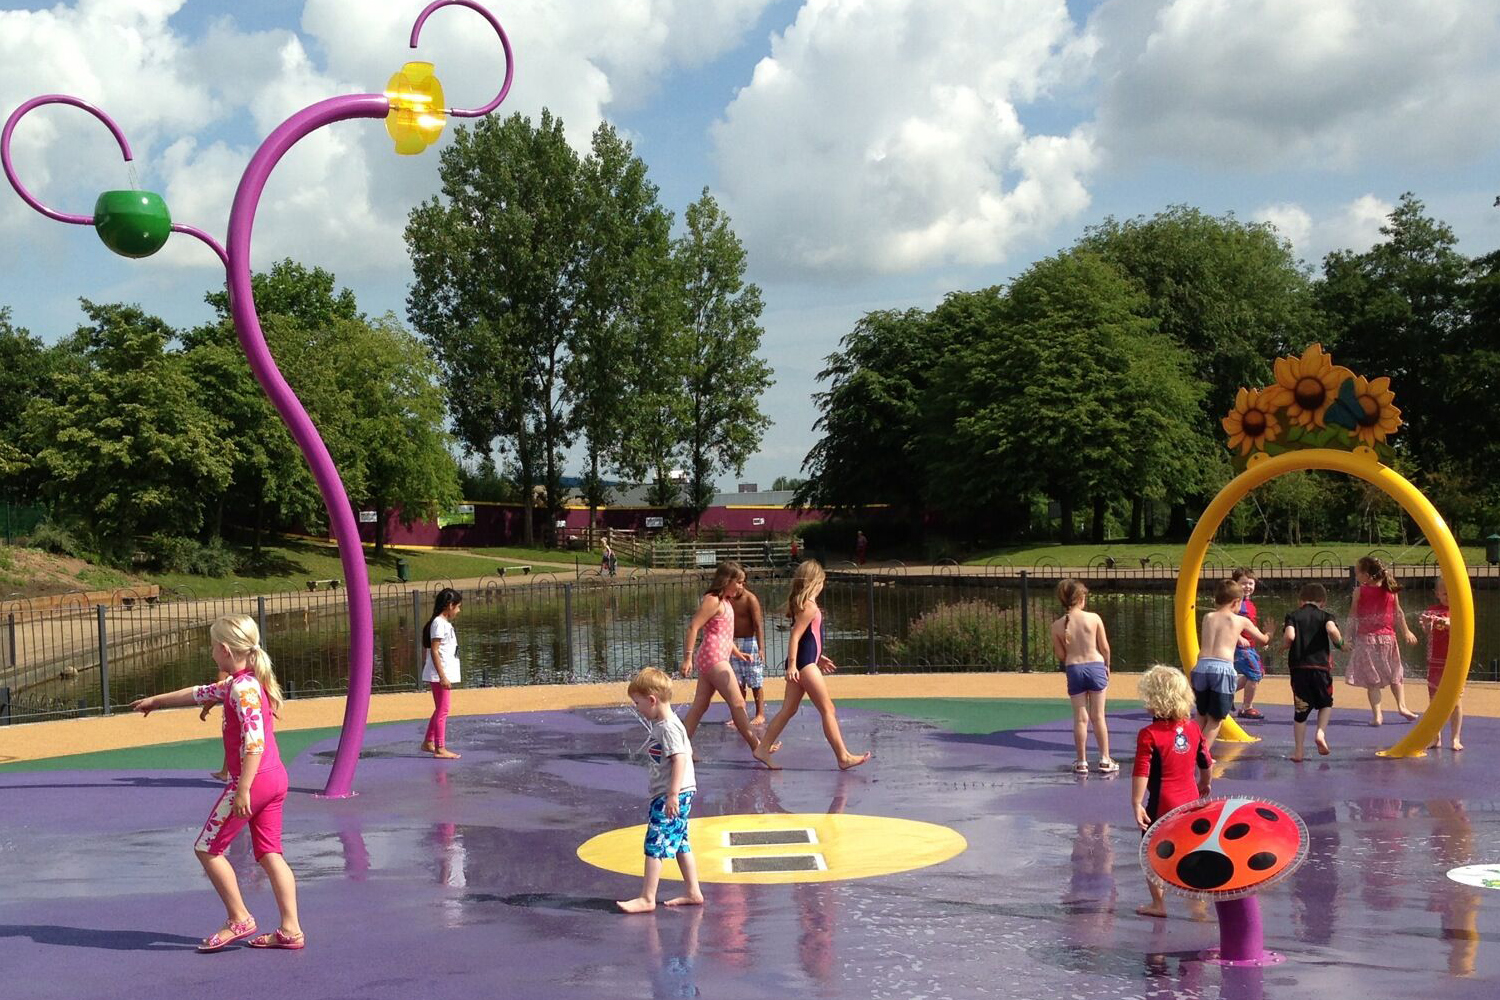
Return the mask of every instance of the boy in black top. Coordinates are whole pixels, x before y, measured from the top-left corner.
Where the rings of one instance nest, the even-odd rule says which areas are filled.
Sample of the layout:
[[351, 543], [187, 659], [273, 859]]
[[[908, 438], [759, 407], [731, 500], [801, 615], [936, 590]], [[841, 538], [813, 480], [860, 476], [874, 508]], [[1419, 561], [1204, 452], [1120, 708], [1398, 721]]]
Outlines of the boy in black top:
[[1318, 712], [1315, 742], [1320, 755], [1330, 754], [1326, 732], [1333, 702], [1332, 645], [1342, 648], [1343, 640], [1333, 615], [1325, 611], [1326, 589], [1320, 584], [1311, 581], [1300, 589], [1301, 608], [1286, 615], [1284, 634], [1288, 647], [1288, 663], [1294, 702], [1294, 752], [1290, 759], [1295, 762], [1303, 762], [1307, 719], [1313, 710]]

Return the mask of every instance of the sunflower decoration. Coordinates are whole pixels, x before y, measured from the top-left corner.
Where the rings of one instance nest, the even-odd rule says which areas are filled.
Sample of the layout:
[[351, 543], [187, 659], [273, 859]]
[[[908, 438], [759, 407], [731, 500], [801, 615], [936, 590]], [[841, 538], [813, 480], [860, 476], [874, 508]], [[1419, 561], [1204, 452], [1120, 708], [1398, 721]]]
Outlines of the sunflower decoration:
[[1335, 366], [1320, 344], [1309, 345], [1300, 357], [1293, 356], [1278, 358], [1274, 364], [1276, 384], [1266, 390], [1273, 394], [1272, 404], [1285, 407], [1289, 420], [1303, 427], [1325, 427], [1325, 414], [1333, 403], [1342, 383], [1352, 377], [1352, 372], [1341, 366]]
[[1243, 470], [1251, 461], [1291, 450], [1323, 448], [1372, 452], [1377, 461], [1389, 463], [1395, 458], [1388, 439], [1401, 425], [1401, 411], [1395, 405], [1389, 377], [1368, 379], [1336, 364], [1320, 344], [1313, 344], [1300, 354], [1275, 359], [1275, 382], [1260, 389], [1240, 388], [1231, 411], [1221, 420], [1237, 468]]
[[1253, 450], [1263, 450], [1267, 441], [1276, 439], [1281, 434], [1281, 428], [1271, 403], [1274, 387], [1258, 390], [1250, 390], [1242, 387], [1238, 391], [1234, 408], [1220, 421], [1229, 438], [1229, 446], [1231, 450], [1238, 448], [1241, 456], [1247, 455]]

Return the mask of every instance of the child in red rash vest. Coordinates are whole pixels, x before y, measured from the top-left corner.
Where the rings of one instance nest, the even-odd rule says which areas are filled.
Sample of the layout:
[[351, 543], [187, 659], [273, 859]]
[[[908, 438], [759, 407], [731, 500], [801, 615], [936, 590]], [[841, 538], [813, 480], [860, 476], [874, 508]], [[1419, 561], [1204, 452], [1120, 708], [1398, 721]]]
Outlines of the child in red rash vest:
[[[1140, 699], [1153, 716], [1153, 721], [1138, 732], [1131, 790], [1135, 818], [1143, 834], [1153, 822], [1169, 811], [1209, 794], [1212, 762], [1204, 736], [1193, 718], [1193, 695], [1183, 671], [1164, 665], [1155, 665], [1144, 674], [1139, 684]], [[1151, 903], [1136, 910], [1140, 915], [1166, 917], [1163, 891], [1148, 880]]]

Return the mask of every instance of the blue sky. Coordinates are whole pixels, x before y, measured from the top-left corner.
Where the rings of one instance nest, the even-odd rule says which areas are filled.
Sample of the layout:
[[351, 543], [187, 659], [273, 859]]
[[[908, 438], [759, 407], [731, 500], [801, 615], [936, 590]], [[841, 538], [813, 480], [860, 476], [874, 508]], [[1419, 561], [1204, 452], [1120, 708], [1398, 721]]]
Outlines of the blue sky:
[[[604, 118], [631, 135], [668, 207], [679, 213], [706, 185], [732, 214], [766, 299], [764, 352], [778, 379], [762, 404], [775, 423], [741, 478], [762, 483], [797, 471], [813, 439], [815, 373], [864, 311], [934, 305], [946, 291], [1001, 283], [1105, 217], [1153, 213], [1177, 202], [1273, 223], [1314, 264], [1330, 249], [1369, 246], [1383, 215], [1405, 190], [1415, 191], [1475, 255], [1500, 247], [1500, 128], [1492, 96], [1500, 79], [1500, 12], [1492, 1], [1450, 0], [1437, 9], [1396, 0], [1248, 0], [1232, 5], [1203, 0], [714, 0], [513, 0], [495, 6], [518, 52], [517, 85], [504, 110], [561, 113], [578, 143]], [[137, 147], [142, 185], [165, 192], [176, 217], [222, 235], [233, 185], [258, 140], [292, 111], [334, 93], [378, 89], [403, 59], [417, 0], [78, 0], [49, 7], [9, 4], [0, 10], [0, 103], [7, 111], [34, 94], [61, 90], [94, 100], [118, 118]], [[333, 270], [368, 312], [403, 311], [408, 272], [400, 231], [407, 210], [436, 190], [436, 157], [394, 158], [375, 123], [352, 123], [303, 143], [278, 169], [256, 225], [257, 264], [289, 255]], [[221, 281], [205, 251], [182, 240], [147, 262], [115, 259], [87, 231], [43, 220], [7, 193], [0, 201], [0, 299], [18, 322], [50, 341], [78, 324], [77, 298], [132, 301], [182, 327], [206, 319], [202, 295]], [[126, 185], [126, 173], [102, 128], [70, 108], [39, 111], [16, 132], [16, 163], [37, 194], [61, 209], [85, 213], [98, 190]], [[422, 39], [454, 103], [470, 103], [495, 85], [495, 42], [470, 13], [457, 8], [434, 15]]]

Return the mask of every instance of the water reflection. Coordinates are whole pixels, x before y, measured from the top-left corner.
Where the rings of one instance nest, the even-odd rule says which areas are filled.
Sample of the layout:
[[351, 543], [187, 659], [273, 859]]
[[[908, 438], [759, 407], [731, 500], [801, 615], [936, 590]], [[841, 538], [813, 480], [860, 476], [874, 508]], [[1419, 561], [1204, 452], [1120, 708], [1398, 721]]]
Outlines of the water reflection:
[[1394, 910], [1400, 907], [1403, 899], [1400, 863], [1409, 846], [1407, 836], [1408, 824], [1397, 821], [1414, 814], [1417, 808], [1397, 798], [1367, 797], [1354, 800], [1350, 807], [1356, 838], [1362, 843], [1362, 860], [1361, 897], [1366, 907], [1375, 912]]
[[1108, 823], [1083, 823], [1076, 826], [1072, 849], [1069, 882], [1062, 901], [1073, 944], [1085, 944], [1104, 937], [1114, 926], [1118, 892], [1114, 873], [1115, 855], [1112, 840], [1112, 826]]
[[704, 911], [702, 907], [688, 907], [682, 914], [682, 928], [674, 939], [669, 928], [667, 943], [664, 947], [662, 928], [665, 923], [670, 928], [677, 914], [658, 911], [650, 916], [647, 942], [652, 971], [651, 978], [653, 998], [693, 998], [701, 995], [696, 980], [696, 963], [699, 946], [699, 931]]
[[1335, 930], [1336, 900], [1339, 890], [1338, 865], [1341, 843], [1337, 814], [1332, 806], [1317, 810], [1304, 810], [1301, 814], [1307, 828], [1309, 848], [1306, 861], [1291, 875], [1292, 913], [1297, 939], [1308, 944], [1326, 946], [1332, 942]]
[[1438, 914], [1441, 937], [1448, 943], [1448, 969], [1451, 976], [1473, 977], [1479, 942], [1478, 917], [1481, 899], [1479, 890], [1450, 880], [1443, 874], [1453, 868], [1474, 863], [1474, 830], [1463, 802], [1459, 800], [1434, 800], [1426, 803], [1427, 811], [1434, 821], [1433, 845], [1439, 869], [1427, 909]]

